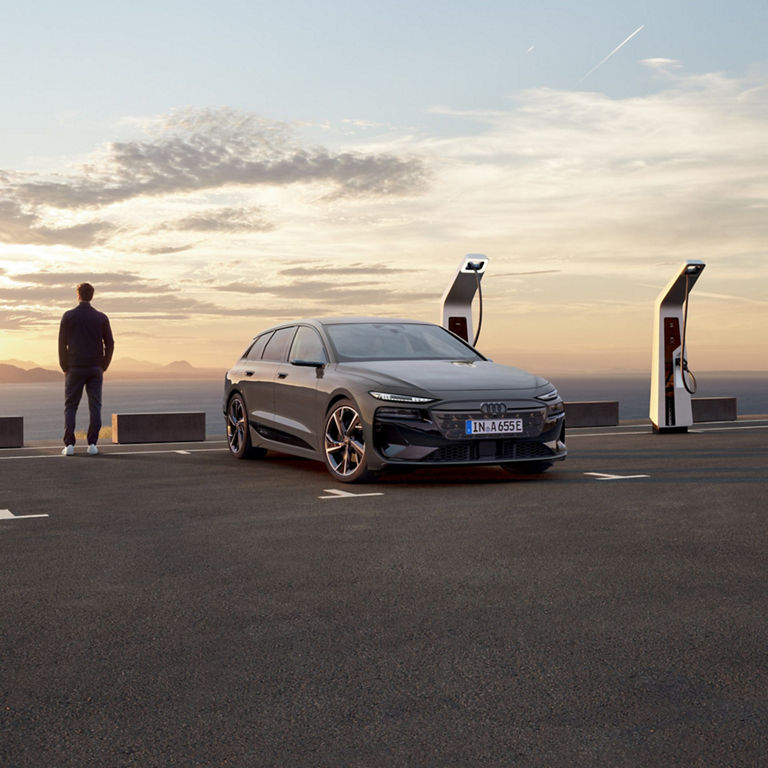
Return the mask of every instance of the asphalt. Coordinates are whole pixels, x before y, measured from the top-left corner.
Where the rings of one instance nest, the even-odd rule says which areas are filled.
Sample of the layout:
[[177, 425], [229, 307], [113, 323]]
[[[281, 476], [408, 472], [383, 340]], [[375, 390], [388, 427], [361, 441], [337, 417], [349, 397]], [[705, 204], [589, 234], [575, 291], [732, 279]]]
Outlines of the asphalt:
[[100, 456], [61, 457], [59, 445], [0, 450], [0, 765], [9, 768], [224, 766], [353, 766], [759, 766], [768, 754], [767, 420], [734, 423], [699, 426], [687, 434], [654, 435], [643, 425], [569, 431], [569, 458], [539, 478], [511, 476], [497, 468], [425, 470], [388, 476], [362, 487], [334, 484], [320, 464], [271, 454], [261, 461], [236, 462], [219, 442], [139, 446], [103, 445]]

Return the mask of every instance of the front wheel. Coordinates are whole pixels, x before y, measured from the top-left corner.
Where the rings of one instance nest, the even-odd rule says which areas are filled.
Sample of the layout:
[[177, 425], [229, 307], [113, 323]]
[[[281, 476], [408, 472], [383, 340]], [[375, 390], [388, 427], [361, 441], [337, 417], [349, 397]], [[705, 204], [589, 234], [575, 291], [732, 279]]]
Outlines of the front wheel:
[[242, 459], [263, 457], [266, 453], [265, 449], [252, 447], [246, 407], [242, 395], [236, 393], [229, 401], [227, 409], [226, 420], [227, 439], [230, 452], [235, 458]]
[[362, 421], [356, 405], [351, 400], [342, 400], [334, 404], [326, 418], [324, 432], [324, 461], [331, 476], [337, 481], [351, 483], [364, 481], [373, 477], [374, 473], [367, 469], [367, 452]]

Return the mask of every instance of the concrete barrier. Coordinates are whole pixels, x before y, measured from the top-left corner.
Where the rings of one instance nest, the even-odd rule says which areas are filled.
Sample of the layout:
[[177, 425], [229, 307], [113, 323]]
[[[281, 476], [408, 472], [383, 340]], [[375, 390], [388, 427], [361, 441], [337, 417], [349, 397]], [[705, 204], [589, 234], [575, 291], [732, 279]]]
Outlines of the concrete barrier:
[[619, 424], [619, 401], [586, 401], [582, 402], [565, 402], [566, 427], [581, 427], [614, 426]]
[[0, 448], [14, 448], [23, 447], [24, 438], [23, 417], [19, 416], [0, 416]]
[[733, 421], [737, 420], [737, 399], [734, 397], [710, 397], [706, 398], [692, 398], [691, 402], [693, 421], [698, 422], [725, 421]]
[[112, 437], [113, 443], [125, 444], [130, 443], [205, 441], [205, 412], [172, 412], [170, 413], [132, 413], [112, 414]]

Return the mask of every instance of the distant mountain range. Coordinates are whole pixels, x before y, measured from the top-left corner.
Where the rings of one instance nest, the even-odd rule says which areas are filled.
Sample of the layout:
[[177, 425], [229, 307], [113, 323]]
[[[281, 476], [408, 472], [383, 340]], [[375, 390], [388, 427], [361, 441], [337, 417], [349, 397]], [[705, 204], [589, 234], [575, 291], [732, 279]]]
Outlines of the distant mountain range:
[[34, 367], [30, 369], [26, 369], [7, 363], [0, 363], [0, 383], [26, 383], [56, 381], [61, 381], [63, 377], [61, 371], [50, 370], [40, 367]]
[[[183, 360], [162, 365], [126, 358], [122, 358], [113, 361], [107, 373], [108, 377], [114, 379], [202, 379], [223, 377], [224, 369], [198, 368]], [[55, 381], [62, 381], [64, 374], [57, 368], [47, 368], [28, 361], [10, 360], [0, 362], [0, 383], [35, 383]]]

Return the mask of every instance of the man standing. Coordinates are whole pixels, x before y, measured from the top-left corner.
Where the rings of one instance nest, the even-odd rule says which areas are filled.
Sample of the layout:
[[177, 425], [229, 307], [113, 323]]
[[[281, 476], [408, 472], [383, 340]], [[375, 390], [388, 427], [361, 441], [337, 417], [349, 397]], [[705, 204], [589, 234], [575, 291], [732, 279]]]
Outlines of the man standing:
[[65, 374], [65, 426], [63, 455], [74, 455], [76, 412], [85, 387], [89, 403], [90, 419], [87, 436], [88, 446], [87, 453], [91, 455], [98, 454], [97, 442], [101, 426], [101, 403], [103, 376], [111, 361], [114, 349], [114, 342], [109, 321], [106, 315], [93, 308], [90, 303], [94, 293], [94, 287], [88, 283], [82, 283], [77, 286], [78, 306], [64, 313], [60, 325], [58, 346], [60, 365]]

